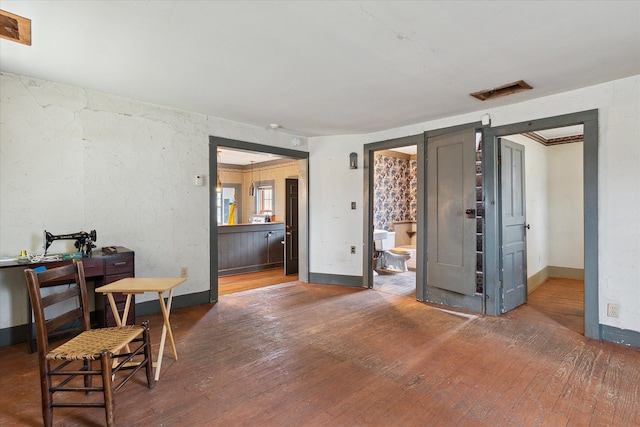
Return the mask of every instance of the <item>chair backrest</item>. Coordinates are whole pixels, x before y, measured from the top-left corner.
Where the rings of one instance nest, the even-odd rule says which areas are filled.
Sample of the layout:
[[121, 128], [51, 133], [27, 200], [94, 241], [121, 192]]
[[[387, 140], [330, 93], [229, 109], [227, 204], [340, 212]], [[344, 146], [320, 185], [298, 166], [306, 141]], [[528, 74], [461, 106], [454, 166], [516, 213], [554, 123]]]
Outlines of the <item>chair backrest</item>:
[[[33, 309], [38, 350], [41, 355], [46, 355], [49, 350], [49, 333], [65, 325], [74, 324], [76, 330], [84, 331], [90, 329], [90, 317], [83, 263], [79, 260], [75, 260], [72, 264], [37, 272], [32, 269], [26, 269], [25, 273], [28, 290]], [[56, 289], [47, 295], [42, 295], [42, 289], [60, 285], [67, 286], [61, 290]]]

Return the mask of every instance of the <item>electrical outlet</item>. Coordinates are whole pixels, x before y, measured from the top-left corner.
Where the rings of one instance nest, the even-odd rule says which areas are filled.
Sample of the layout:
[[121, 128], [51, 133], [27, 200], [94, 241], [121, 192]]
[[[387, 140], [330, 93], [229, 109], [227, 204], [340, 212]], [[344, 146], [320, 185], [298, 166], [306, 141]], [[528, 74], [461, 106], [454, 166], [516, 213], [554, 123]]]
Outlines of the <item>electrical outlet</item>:
[[607, 316], [610, 317], [615, 318], [619, 318], [619, 315], [620, 309], [618, 304], [610, 303], [608, 303], [607, 308]]
[[188, 276], [188, 267], [181, 267], [180, 274], [182, 279], [183, 278], [187, 278]]
[[352, 254], [356, 254], [356, 246], [351, 246], [350, 249], [350, 253]]

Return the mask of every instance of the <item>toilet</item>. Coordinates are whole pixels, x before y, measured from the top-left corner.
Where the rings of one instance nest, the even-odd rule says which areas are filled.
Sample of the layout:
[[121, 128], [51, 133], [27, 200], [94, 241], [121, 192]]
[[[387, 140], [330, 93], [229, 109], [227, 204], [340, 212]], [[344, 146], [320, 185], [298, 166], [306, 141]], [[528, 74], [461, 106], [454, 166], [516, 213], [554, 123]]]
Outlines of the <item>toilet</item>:
[[407, 262], [412, 256], [412, 250], [408, 249], [395, 247], [395, 232], [388, 232], [381, 230], [374, 230], [374, 241], [377, 259], [374, 268], [378, 273], [387, 274], [401, 273], [408, 271]]

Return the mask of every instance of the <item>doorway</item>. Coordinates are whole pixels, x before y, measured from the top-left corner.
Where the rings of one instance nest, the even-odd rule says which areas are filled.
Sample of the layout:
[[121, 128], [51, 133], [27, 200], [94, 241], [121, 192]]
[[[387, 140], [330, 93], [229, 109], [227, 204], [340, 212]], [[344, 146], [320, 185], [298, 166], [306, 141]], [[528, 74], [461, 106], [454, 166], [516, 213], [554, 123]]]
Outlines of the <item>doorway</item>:
[[486, 128], [484, 133], [483, 174], [485, 225], [484, 273], [486, 294], [486, 314], [498, 315], [504, 312], [504, 296], [500, 283], [501, 249], [499, 212], [500, 206], [498, 168], [499, 139], [510, 135], [579, 125], [583, 126], [584, 131], [582, 164], [583, 176], [583, 223], [584, 246], [583, 256], [584, 264], [584, 335], [589, 338], [600, 339], [598, 301], [598, 128], [598, 110], [592, 110], [583, 112], [501, 126]]
[[[257, 257], [265, 257], [258, 263], [267, 267], [278, 264], [278, 257], [282, 258], [279, 265], [283, 265], [284, 254], [287, 250], [285, 244], [285, 179], [292, 176], [283, 176], [281, 180], [282, 193], [279, 197], [281, 202], [274, 201], [277, 189], [275, 184], [268, 188], [269, 179], [254, 181], [262, 176], [255, 173], [255, 168], [251, 165], [250, 170], [251, 175], [241, 192], [246, 200], [242, 205], [243, 217], [236, 219], [235, 225], [228, 225], [234, 229], [219, 230], [219, 226], [225, 224], [220, 219], [218, 213], [225, 210], [217, 208], [220, 202], [216, 192], [216, 184], [210, 180], [210, 272], [211, 282], [209, 296], [211, 302], [217, 301], [219, 296], [219, 271], [226, 261], [220, 257], [220, 238], [242, 231], [249, 235], [255, 232], [262, 232], [267, 239], [254, 238], [256, 245], [243, 244], [241, 238], [237, 238], [239, 250], [263, 244], [267, 245], [264, 251], [258, 250]], [[210, 136], [209, 147], [209, 164], [210, 176], [219, 177], [218, 162], [218, 153], [221, 149], [249, 155], [269, 156], [275, 162], [285, 159], [297, 167], [296, 178], [298, 182], [297, 207], [297, 250], [298, 278], [304, 281], [308, 280], [308, 219], [307, 198], [308, 190], [308, 152]], [[250, 266], [243, 271], [244, 266], [236, 270], [227, 267], [227, 272], [248, 272], [256, 270]], [[252, 211], [253, 205], [258, 206], [258, 197], [260, 195], [262, 213], [258, 214]], [[274, 210], [278, 203], [283, 204], [277, 215]], [[275, 219], [274, 223], [267, 223], [266, 217]], [[250, 186], [254, 187], [253, 194], [249, 197]], [[235, 180], [242, 182], [242, 177]], [[222, 157], [221, 164], [226, 161]], [[284, 265], [281, 272], [284, 274]], [[243, 193], [247, 193], [246, 199]], [[280, 226], [282, 230], [276, 230]]]
[[[365, 214], [363, 276], [365, 287], [395, 294], [410, 295], [420, 299], [418, 284], [422, 282], [422, 266], [424, 257], [420, 256], [423, 239], [420, 235], [421, 228], [420, 219], [423, 215], [424, 197], [420, 190], [424, 184], [423, 176], [424, 162], [418, 160], [424, 158], [424, 136], [421, 134], [364, 145], [365, 192], [364, 209]], [[374, 230], [382, 230], [393, 233], [394, 246], [403, 246], [412, 252], [411, 258], [407, 261], [407, 271], [395, 274], [387, 274], [381, 269], [375, 272], [380, 252], [376, 250], [376, 243], [374, 237]], [[401, 181], [398, 186], [387, 192], [391, 187], [390, 180]], [[376, 164], [385, 171], [376, 170]], [[378, 247], [383, 243], [378, 238]]]
[[[374, 242], [373, 289], [380, 292], [415, 297], [416, 283], [416, 260], [419, 255], [416, 249], [416, 227], [417, 163], [417, 145], [411, 145], [384, 150], [375, 150], [373, 168], [373, 200]], [[397, 254], [393, 252], [403, 252], [403, 254]]]
[[[427, 162], [425, 150], [427, 143], [431, 138], [465, 129], [479, 129], [481, 133], [481, 189], [482, 201], [478, 206], [482, 213], [482, 233], [481, 256], [482, 260], [481, 291], [472, 296], [431, 287], [427, 281], [427, 266], [423, 255], [417, 259], [416, 280], [416, 299], [424, 302], [428, 296], [434, 303], [497, 316], [504, 312], [505, 303], [501, 279], [501, 233], [498, 161], [499, 138], [509, 135], [577, 125], [582, 125], [584, 130], [583, 154], [582, 161], [583, 170], [584, 266], [584, 336], [595, 339], [600, 339], [598, 309], [598, 110], [588, 111], [494, 127], [483, 126], [479, 123], [425, 132], [423, 138], [415, 138], [418, 149], [418, 188], [417, 203], [417, 236], [416, 245], [420, 253], [427, 254], [427, 235], [425, 228], [428, 221], [426, 196]], [[373, 219], [371, 214], [372, 198], [372, 174], [373, 154], [375, 150], [404, 145], [400, 139], [365, 145], [365, 168], [369, 169], [365, 177], [365, 210], [364, 239], [365, 245], [369, 250], [363, 263], [365, 286], [372, 287], [372, 245]]]
[[584, 265], [583, 138], [583, 125], [577, 125], [501, 137], [501, 143], [517, 143], [524, 147], [524, 165], [526, 228], [521, 228], [526, 234], [526, 256], [527, 304], [559, 324], [584, 335]]

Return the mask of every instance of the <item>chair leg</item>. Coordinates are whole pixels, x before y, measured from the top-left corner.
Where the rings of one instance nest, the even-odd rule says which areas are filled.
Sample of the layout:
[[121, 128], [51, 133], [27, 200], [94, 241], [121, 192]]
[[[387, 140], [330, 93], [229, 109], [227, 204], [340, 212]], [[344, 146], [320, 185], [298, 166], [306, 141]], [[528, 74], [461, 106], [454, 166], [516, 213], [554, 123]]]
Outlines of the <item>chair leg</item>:
[[108, 427], [115, 427], [115, 402], [113, 394], [112, 379], [112, 355], [106, 350], [102, 352], [100, 361], [101, 363], [102, 377], [105, 409], [106, 423]]
[[148, 385], [148, 388], [153, 388], [155, 384], [155, 380], [153, 376], [153, 361], [152, 357], [150, 339], [149, 324], [150, 323], [146, 320], [142, 322], [143, 332], [143, 342], [145, 345], [145, 350], [144, 350], [146, 362], [146, 373]]
[[[84, 386], [88, 388], [92, 386], [92, 379], [93, 375], [84, 375]], [[92, 361], [90, 360], [85, 360], [84, 363], [84, 370], [87, 371], [91, 371], [92, 367]], [[92, 393], [91, 391], [88, 391], [84, 394], [89, 395], [93, 394]]]
[[53, 423], [53, 410], [52, 406], [53, 400], [53, 394], [50, 390], [52, 385], [52, 381], [50, 375], [49, 376], [50, 366], [49, 361], [44, 361], [44, 367], [42, 363], [40, 372], [41, 378], [41, 386], [42, 408], [43, 422], [45, 427], [51, 427]]

